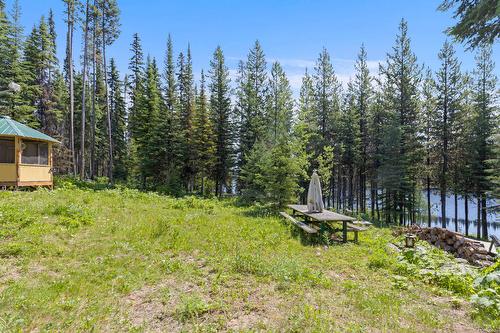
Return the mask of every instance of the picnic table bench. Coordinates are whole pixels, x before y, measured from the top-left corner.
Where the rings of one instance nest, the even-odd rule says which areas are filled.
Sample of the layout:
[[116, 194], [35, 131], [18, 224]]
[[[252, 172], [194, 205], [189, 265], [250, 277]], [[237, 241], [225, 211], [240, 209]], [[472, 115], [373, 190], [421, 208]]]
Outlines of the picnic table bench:
[[[279, 213], [284, 217], [289, 220], [294, 224], [310, 234], [317, 233], [320, 229], [317, 224], [325, 223], [327, 224], [342, 222], [342, 241], [347, 243], [347, 232], [354, 232], [354, 241], [358, 242], [358, 233], [367, 229], [362, 226], [367, 225], [371, 225], [371, 223], [364, 221], [359, 221], [355, 218], [337, 213], [328, 210], [324, 210], [321, 212], [309, 212], [307, 205], [288, 205], [286, 206], [292, 210], [292, 216], [284, 212]], [[296, 219], [297, 216], [302, 216], [305, 221], [303, 222]]]

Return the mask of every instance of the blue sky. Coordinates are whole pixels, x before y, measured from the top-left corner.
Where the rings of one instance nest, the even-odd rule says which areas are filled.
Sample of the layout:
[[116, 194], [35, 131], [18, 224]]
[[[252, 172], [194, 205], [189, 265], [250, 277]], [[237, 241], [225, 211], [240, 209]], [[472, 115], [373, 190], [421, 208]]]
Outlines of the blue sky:
[[[408, 21], [412, 47], [419, 61], [435, 69], [439, 66], [437, 54], [447, 36], [442, 32], [453, 22], [451, 12], [436, 12], [440, 0], [408, 1], [372, 1], [280, 0], [171, 0], [167, 1], [155, 0], [118, 0], [121, 11], [121, 35], [108, 52], [109, 56], [115, 58], [122, 73], [127, 70], [128, 60], [130, 56], [129, 47], [133, 33], [139, 33], [145, 54], [149, 54], [163, 63], [167, 33], [172, 35], [176, 53], [191, 45], [195, 72], [207, 67], [213, 51], [217, 45], [221, 45], [227, 59], [227, 63], [233, 76], [239, 59], [244, 58], [256, 39], [260, 39], [269, 63], [277, 59], [284, 65], [294, 90], [298, 91], [305, 66], [311, 69], [322, 47], [329, 49], [336, 72], [344, 83], [353, 73], [354, 60], [362, 43], [366, 46], [370, 67], [376, 70], [378, 62], [383, 60], [393, 45], [399, 22], [403, 17]], [[59, 59], [64, 59], [65, 36], [64, 11], [62, 0], [20, 0], [23, 14], [22, 19], [26, 35], [36, 22], [52, 8], [56, 18]], [[466, 51], [458, 44], [456, 48], [464, 70], [472, 69], [474, 65], [473, 54]], [[81, 30], [78, 30], [75, 42], [75, 54], [79, 54], [81, 47]], [[494, 49], [494, 56], [498, 57], [499, 47], [498, 42]], [[6, 0], [7, 8], [11, 6], [13, 0]], [[495, 72], [499, 75], [498, 65]]]

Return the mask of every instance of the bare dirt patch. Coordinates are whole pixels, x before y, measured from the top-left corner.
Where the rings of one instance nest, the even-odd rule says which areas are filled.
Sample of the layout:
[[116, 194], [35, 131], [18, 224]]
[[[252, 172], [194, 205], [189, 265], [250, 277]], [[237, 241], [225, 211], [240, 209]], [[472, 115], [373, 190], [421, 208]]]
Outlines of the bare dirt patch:
[[[218, 331], [235, 331], [267, 328], [272, 327], [286, 319], [282, 306], [287, 305], [275, 290], [275, 285], [270, 283], [259, 283], [252, 277], [243, 277], [239, 279], [230, 279], [217, 282], [212, 274], [204, 275], [203, 281], [191, 282], [169, 277], [153, 285], [145, 286], [129, 294], [121, 303], [132, 326], [141, 328], [148, 332], [178, 332], [188, 330], [198, 323], [215, 326]], [[209, 307], [207, 311], [192, 319], [184, 320], [179, 315], [179, 310], [186, 298], [196, 296]], [[200, 260], [194, 260], [201, 270], [205, 272], [209, 269]]]
[[3, 292], [10, 282], [20, 279], [22, 276], [22, 272], [21, 268], [15, 265], [16, 259], [2, 259], [0, 262], [0, 293]]

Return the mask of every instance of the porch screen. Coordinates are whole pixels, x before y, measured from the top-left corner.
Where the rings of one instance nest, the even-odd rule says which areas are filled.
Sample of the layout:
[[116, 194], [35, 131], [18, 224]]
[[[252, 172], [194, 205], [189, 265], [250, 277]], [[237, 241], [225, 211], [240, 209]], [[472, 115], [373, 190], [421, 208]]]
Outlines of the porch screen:
[[15, 163], [15, 147], [14, 140], [2, 139], [0, 139], [0, 163], [11, 163], [11, 164]]
[[48, 165], [48, 143], [29, 141], [23, 141], [22, 163], [25, 164]]

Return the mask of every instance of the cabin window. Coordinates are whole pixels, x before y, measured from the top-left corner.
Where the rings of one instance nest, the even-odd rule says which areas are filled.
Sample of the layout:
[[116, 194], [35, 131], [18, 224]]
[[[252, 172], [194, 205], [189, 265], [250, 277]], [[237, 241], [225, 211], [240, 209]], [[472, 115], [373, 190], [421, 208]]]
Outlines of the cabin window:
[[48, 143], [29, 141], [23, 141], [22, 162], [24, 164], [48, 165]]
[[8, 163], [12, 164], [15, 163], [15, 145], [14, 140], [4, 139], [0, 139], [0, 163]]

